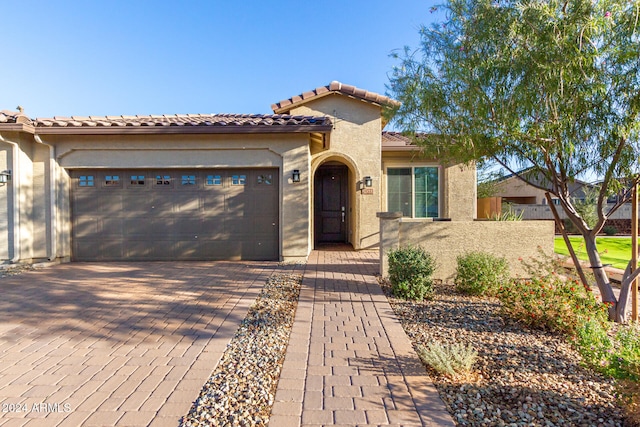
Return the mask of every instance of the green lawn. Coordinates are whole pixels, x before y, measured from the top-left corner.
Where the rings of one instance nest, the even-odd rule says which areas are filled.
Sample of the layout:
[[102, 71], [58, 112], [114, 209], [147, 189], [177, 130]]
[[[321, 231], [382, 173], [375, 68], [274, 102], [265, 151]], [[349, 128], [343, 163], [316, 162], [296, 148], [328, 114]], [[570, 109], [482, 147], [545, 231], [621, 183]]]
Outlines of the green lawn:
[[[631, 257], [631, 237], [598, 237], [597, 242], [598, 250], [600, 253], [603, 264], [612, 264], [613, 267], [625, 269]], [[570, 236], [571, 243], [580, 260], [588, 260], [585, 251], [584, 239], [580, 236]], [[570, 255], [562, 237], [555, 237], [555, 253], [568, 256]]]

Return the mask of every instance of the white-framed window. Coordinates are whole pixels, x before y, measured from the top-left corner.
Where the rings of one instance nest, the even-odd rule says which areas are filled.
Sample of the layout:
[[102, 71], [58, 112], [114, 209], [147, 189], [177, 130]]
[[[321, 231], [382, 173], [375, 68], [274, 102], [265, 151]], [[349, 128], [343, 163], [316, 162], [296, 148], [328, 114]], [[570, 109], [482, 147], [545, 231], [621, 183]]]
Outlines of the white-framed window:
[[418, 218], [432, 218], [439, 217], [439, 167], [435, 166], [395, 166], [386, 168], [387, 180], [387, 210], [391, 212], [401, 211], [405, 217]]

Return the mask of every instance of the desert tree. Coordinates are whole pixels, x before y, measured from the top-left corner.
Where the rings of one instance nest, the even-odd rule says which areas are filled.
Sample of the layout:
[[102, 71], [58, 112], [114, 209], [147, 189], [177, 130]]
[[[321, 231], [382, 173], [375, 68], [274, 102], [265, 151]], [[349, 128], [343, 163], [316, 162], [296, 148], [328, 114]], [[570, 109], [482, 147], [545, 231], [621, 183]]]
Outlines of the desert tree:
[[[623, 322], [627, 301], [617, 301], [597, 250], [596, 237], [611, 214], [630, 198], [630, 189], [638, 180], [640, 89], [640, 0], [568, 0], [564, 1], [522, 0], [452, 0], [432, 10], [444, 16], [440, 23], [420, 28], [421, 41], [419, 49], [407, 48], [394, 54], [399, 62], [390, 75], [389, 93], [402, 103], [391, 115], [396, 126], [415, 137], [425, 153], [446, 160], [465, 162], [491, 159], [513, 174], [526, 169], [529, 173], [519, 178], [554, 195], [569, 219], [582, 234], [596, 281], [604, 301], [610, 304], [610, 316]], [[584, 176], [598, 177], [597, 219], [593, 222], [583, 217], [570, 194], [569, 185]], [[622, 193], [615, 204], [607, 206], [607, 198], [614, 193]]]

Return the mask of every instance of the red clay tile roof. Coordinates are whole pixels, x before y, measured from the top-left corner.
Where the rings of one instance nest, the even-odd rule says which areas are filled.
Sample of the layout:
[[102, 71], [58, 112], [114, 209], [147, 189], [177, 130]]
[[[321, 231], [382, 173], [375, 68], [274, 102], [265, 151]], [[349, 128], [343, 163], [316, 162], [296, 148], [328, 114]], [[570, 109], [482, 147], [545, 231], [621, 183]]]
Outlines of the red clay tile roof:
[[400, 103], [386, 96], [364, 90], [351, 85], [347, 85], [337, 81], [333, 81], [329, 85], [320, 87], [274, 104], [271, 107], [275, 113], [285, 113], [289, 111], [294, 107], [300, 105], [317, 98], [332, 94], [341, 94], [365, 101], [380, 105], [399, 106]]
[[0, 113], [0, 123], [6, 123], [17, 124], [15, 123], [28, 124], [32, 121], [25, 115], [21, 112], [18, 112], [6, 110], [2, 110]]
[[64, 133], [68, 132], [105, 133], [112, 133], [135, 131], [139, 133], [169, 132], [174, 133], [224, 133], [261, 132], [321, 132], [330, 130], [332, 125], [330, 118], [326, 117], [279, 115], [243, 114], [187, 114], [185, 115], [152, 115], [120, 116], [91, 116], [83, 117], [79, 116], [65, 117], [41, 118], [33, 120], [38, 133]]
[[391, 132], [384, 131], [382, 134], [382, 151], [398, 151], [415, 150], [419, 148], [419, 147], [415, 145], [410, 137], [406, 136], [401, 133], [397, 132]]

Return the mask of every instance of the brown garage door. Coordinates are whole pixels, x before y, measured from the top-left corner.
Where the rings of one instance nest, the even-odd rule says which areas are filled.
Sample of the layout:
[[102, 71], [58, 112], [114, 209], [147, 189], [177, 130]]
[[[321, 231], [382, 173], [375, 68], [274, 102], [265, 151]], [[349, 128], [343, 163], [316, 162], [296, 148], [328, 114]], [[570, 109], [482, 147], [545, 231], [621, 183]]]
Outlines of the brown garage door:
[[79, 261], [114, 260], [278, 260], [278, 169], [239, 169], [173, 170], [72, 170], [72, 208], [73, 228], [72, 233], [73, 259]]

